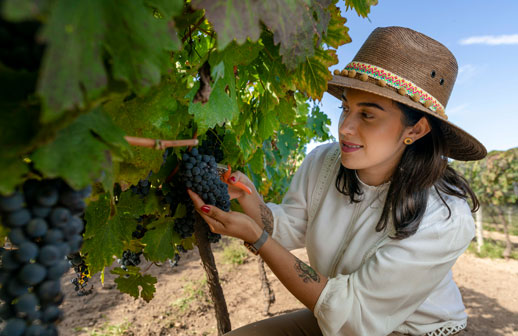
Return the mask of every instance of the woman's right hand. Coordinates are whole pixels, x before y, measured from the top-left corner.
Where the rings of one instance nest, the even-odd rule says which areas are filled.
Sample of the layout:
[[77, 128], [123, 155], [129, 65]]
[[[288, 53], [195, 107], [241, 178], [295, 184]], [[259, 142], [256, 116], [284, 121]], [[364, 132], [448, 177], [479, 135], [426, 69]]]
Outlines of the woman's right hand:
[[[267, 208], [262, 198], [251, 181], [246, 175], [239, 171], [236, 171], [231, 174], [228, 179], [228, 191], [231, 199], [237, 199], [241, 206], [243, 212], [253, 219], [262, 229], [265, 225], [265, 224], [261, 215], [261, 209]], [[234, 185], [239, 182], [246, 186], [251, 190], [251, 195]], [[270, 224], [270, 234], [273, 223]]]
[[251, 196], [247, 192], [240, 188], [234, 185], [239, 182], [246, 186], [252, 191], [252, 195], [258, 195], [257, 191], [254, 185], [250, 179], [246, 175], [239, 171], [234, 171], [230, 176], [227, 181], [228, 185], [228, 192], [231, 199], [236, 199], [241, 202], [246, 196]]

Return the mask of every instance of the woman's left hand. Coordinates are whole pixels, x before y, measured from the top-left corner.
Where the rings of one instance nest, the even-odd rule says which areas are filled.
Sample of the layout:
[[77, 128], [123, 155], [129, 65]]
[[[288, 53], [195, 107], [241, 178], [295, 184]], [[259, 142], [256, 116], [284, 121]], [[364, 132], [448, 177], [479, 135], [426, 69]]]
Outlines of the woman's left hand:
[[262, 230], [256, 222], [249, 216], [243, 213], [230, 211], [231, 212], [226, 212], [212, 205], [208, 205], [194, 192], [188, 189], [188, 193], [194, 203], [195, 209], [203, 218], [209, 226], [212, 232], [234, 237], [238, 238], [250, 243], [256, 242], [262, 234]]

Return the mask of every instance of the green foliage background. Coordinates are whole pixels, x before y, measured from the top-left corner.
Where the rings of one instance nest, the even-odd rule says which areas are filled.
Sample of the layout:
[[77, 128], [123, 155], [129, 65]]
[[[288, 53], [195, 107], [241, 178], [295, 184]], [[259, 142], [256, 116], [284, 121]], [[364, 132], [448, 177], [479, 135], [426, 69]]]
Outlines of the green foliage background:
[[[100, 0], [78, 1], [44, 0], [3, 0], [1, 9], [3, 19], [10, 22], [36, 21], [41, 24], [36, 41], [45, 45], [39, 71], [14, 70], [0, 63], [0, 194], [10, 194], [27, 178], [62, 178], [75, 188], [82, 188], [93, 183], [95, 187], [86, 212], [87, 223], [82, 252], [92, 273], [102, 271], [127, 249], [142, 250], [148, 260], [160, 262], [172, 257], [180, 245], [192, 249], [192, 238], [183, 240], [171, 229], [174, 221], [185, 214], [185, 208], [172, 209], [175, 216], [153, 196], [141, 199], [126, 189], [152, 173], [152, 189], [160, 189], [180, 158], [180, 149], [175, 149], [164, 165], [163, 151], [131, 146], [124, 139], [125, 135], [161, 139], [191, 139], [195, 132], [202, 141], [208, 132], [215, 132], [221, 140], [227, 163], [249, 175], [266, 200], [280, 201], [298, 164], [304, 158], [306, 145], [313, 139], [319, 141], [329, 140], [329, 119], [314, 101], [321, 99], [331, 75], [328, 68], [337, 63], [336, 48], [350, 41], [347, 27], [335, 0], [288, 0], [266, 1], [238, 0]], [[119, 270], [118, 288], [135, 297], [152, 298], [156, 280], [135, 267], [126, 272]], [[205, 62], [211, 66], [212, 89], [208, 103], [192, 103], [200, 84], [198, 71]], [[151, 218], [150, 230], [138, 242], [131, 236], [139, 217]], [[347, 0], [345, 5], [365, 17], [375, 0]], [[115, 183], [123, 190], [116, 201], [113, 190]]]
[[483, 160], [475, 161], [454, 161], [451, 166], [469, 181], [471, 187], [477, 196], [481, 204], [492, 206], [505, 206], [511, 204], [515, 204], [518, 200], [518, 147], [503, 151], [491, 151]]

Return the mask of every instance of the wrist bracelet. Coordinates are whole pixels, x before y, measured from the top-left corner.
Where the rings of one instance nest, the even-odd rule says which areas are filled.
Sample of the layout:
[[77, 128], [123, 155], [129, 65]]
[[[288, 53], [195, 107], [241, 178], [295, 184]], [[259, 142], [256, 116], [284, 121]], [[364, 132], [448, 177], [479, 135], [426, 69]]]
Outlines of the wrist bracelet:
[[252, 244], [245, 241], [244, 244], [246, 248], [256, 255], [258, 255], [259, 251], [259, 250], [264, 244], [267, 240], [269, 235], [268, 235], [267, 231], [263, 229], [263, 231], [260, 237], [256, 242]]

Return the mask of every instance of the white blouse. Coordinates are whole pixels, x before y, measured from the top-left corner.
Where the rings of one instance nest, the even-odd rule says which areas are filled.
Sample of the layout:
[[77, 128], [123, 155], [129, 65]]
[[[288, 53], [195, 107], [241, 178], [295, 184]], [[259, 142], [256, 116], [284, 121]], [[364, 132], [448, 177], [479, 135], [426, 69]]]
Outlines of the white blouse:
[[443, 327], [459, 330], [465, 327], [467, 318], [459, 289], [453, 280], [451, 269], [458, 257], [465, 251], [475, 234], [474, 221], [466, 201], [457, 197], [442, 195], [451, 209], [451, 215], [448, 219], [448, 210], [438, 196], [435, 190], [431, 188], [425, 214], [417, 232], [408, 238], [401, 240], [389, 239], [388, 234], [393, 232], [376, 232], [375, 227], [381, 215], [389, 184], [370, 186], [360, 182], [363, 193], [362, 202], [350, 204], [349, 197], [338, 192], [335, 186], [335, 175], [328, 189], [323, 191], [321, 205], [312, 222], [308, 224], [308, 212], [317, 182], [317, 177], [323, 166], [327, 152], [336, 148], [337, 143], [319, 146], [308, 155], [294, 177], [281, 205], [267, 203], [274, 216], [273, 238], [289, 250], [306, 247], [311, 267], [329, 278], [315, 306], [314, 314], [324, 335], [387, 335], [394, 331], [416, 335], [422, 335]]

